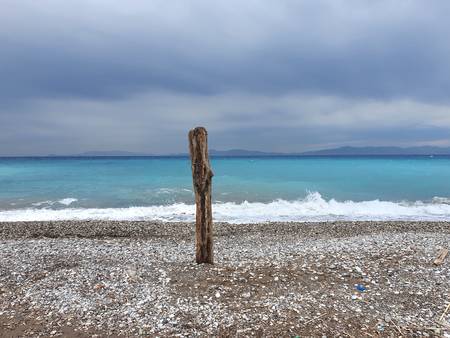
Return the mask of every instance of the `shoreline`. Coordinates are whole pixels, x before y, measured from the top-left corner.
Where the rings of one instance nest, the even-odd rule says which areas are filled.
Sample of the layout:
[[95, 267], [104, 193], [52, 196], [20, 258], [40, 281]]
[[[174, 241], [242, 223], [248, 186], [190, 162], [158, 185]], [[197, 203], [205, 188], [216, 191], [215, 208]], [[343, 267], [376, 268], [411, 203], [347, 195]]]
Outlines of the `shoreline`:
[[[435, 222], [450, 221], [450, 201], [448, 197], [440, 197], [436, 196], [424, 200], [384, 199], [380, 196], [361, 200], [341, 199], [330, 196], [325, 197], [316, 191], [309, 191], [305, 196], [294, 199], [286, 199], [278, 198], [267, 200], [248, 202], [239, 198], [234, 201], [228, 200], [231, 196], [227, 196], [227, 201], [212, 203], [214, 221], [238, 224], [276, 222], [288, 222], [299, 223], [314, 222], [318, 223], [329, 222], [368, 222], [372, 221], [387, 222]], [[157, 220], [161, 222], [195, 222], [195, 206], [191, 190], [183, 188], [174, 189], [168, 188], [152, 189], [152, 193], [168, 197], [175, 194], [183, 193], [189, 195], [189, 202], [158, 203], [149, 205], [126, 205], [113, 207], [85, 205], [76, 198], [68, 196], [63, 198], [49, 199], [45, 201], [24, 202], [20, 205], [12, 204], [0, 211], [0, 222], [47, 222], [84, 221], [151, 222]]]
[[[94, 220], [83, 221], [77, 220], [68, 220], [66, 221], [50, 221], [0, 222], [0, 239], [38, 238], [42, 237], [57, 238], [95, 238], [110, 237], [137, 238], [142, 239], [154, 237], [170, 237], [189, 238], [195, 235], [195, 222], [137, 221], [116, 221]], [[338, 236], [336, 237], [385, 232], [439, 232], [450, 233], [450, 221], [333, 221], [315, 222], [278, 222], [240, 223], [214, 222], [214, 236], [226, 236], [230, 234], [240, 233], [257, 232], [273, 234], [279, 231], [293, 232], [298, 236]]]
[[[450, 313], [444, 316], [444, 322], [438, 322], [450, 300], [450, 257], [441, 266], [434, 266], [433, 261], [438, 251], [450, 244], [450, 222], [335, 222], [313, 223], [214, 224], [215, 265], [198, 265], [194, 263], [194, 223], [79, 221], [0, 223], [0, 333], [16, 336], [61, 336], [74, 337], [139, 335], [144, 336], [268, 336], [371, 336], [412, 335], [443, 336], [450, 333]], [[354, 284], [363, 286], [363, 292], [356, 289]]]

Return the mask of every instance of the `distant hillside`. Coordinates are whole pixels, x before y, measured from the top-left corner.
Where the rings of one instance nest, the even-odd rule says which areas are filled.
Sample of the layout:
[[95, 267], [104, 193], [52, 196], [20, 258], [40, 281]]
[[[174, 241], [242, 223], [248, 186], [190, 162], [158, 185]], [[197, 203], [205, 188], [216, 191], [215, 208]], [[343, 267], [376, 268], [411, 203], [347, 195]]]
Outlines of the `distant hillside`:
[[428, 146], [403, 148], [399, 147], [354, 147], [346, 146], [348, 147], [343, 147], [298, 153], [279, 153], [273, 152], [253, 151], [238, 149], [234, 149], [225, 151], [211, 150], [210, 151], [211, 156], [231, 156], [235, 157], [242, 156], [368, 156], [411, 155], [450, 155], [450, 147], [446, 148]]
[[[411, 147], [404, 148], [400, 147], [353, 147], [347, 146], [337, 148], [327, 149], [297, 153], [286, 153], [272, 152], [256, 151], [241, 149], [219, 150], [211, 149], [209, 152], [212, 157], [222, 156], [225, 157], [250, 157], [279, 156], [382, 156], [405, 155], [450, 155], [450, 147], [435, 147], [431, 146]], [[163, 156], [157, 155], [123, 151], [90, 151], [71, 156], [90, 157], [113, 156]], [[177, 154], [170, 154], [164, 156], [189, 156], [189, 153], [179, 153]]]
[[87, 152], [84, 152], [73, 156], [89, 157], [108, 156], [151, 156], [151, 154], [138, 153], [125, 151], [91, 151]]
[[249, 156], [278, 156], [283, 155], [285, 154], [272, 152], [255, 151], [239, 149], [224, 150], [224, 151], [217, 150], [211, 149], [209, 152], [211, 156], [231, 156], [235, 157], [244, 156], [242, 157]]
[[344, 147], [314, 151], [305, 152], [300, 155], [321, 156], [359, 156], [357, 155], [364, 156], [391, 155], [450, 155], [450, 147], [446, 148], [427, 146], [423, 146], [421, 147], [410, 147], [406, 148], [396, 147]]

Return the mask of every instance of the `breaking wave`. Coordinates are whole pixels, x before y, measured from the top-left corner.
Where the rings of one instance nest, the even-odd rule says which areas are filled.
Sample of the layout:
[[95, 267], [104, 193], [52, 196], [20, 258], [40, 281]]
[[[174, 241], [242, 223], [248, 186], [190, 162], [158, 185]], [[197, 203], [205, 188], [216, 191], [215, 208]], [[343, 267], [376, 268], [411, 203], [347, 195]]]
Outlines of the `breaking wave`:
[[[347, 221], [370, 220], [377, 221], [404, 220], [450, 221], [450, 206], [448, 198], [435, 197], [431, 202], [397, 202], [376, 200], [359, 202], [351, 201], [338, 201], [334, 199], [326, 200], [317, 192], [309, 194], [305, 199], [293, 201], [279, 200], [268, 203], [250, 202], [236, 203], [230, 202], [213, 204], [213, 220], [234, 223], [252, 223], [274, 221], [292, 221], [303, 222], [349, 220]], [[195, 221], [195, 206], [182, 203], [168, 205], [120, 208], [68, 208], [56, 210], [48, 208], [34, 209], [34, 208], [0, 211], [0, 221], [10, 222], [21, 221], [88, 220], [135, 220], [184, 221]], [[59, 203], [70, 205], [75, 199], [60, 200]]]
[[58, 201], [58, 203], [59, 203], [67, 206], [73, 203], [78, 201], [78, 199], [74, 198], [65, 198]]
[[44, 206], [45, 207], [52, 206], [58, 203], [62, 205], [68, 206], [73, 203], [78, 201], [78, 199], [74, 198], [63, 198], [63, 199], [56, 201], [51, 201], [49, 200], [40, 202], [32, 203], [33, 206], [40, 207]]

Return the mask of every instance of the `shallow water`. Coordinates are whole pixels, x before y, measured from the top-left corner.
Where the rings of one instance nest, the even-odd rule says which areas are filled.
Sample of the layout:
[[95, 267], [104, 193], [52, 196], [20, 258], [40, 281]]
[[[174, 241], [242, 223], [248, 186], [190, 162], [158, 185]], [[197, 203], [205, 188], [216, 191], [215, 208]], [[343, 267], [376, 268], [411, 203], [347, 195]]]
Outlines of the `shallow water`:
[[[215, 175], [213, 180], [214, 216], [217, 220], [237, 222], [252, 222], [272, 220], [285, 221], [354, 219], [359, 220], [411, 219], [424, 220], [450, 220], [450, 157], [294, 157], [248, 158], [213, 158], [212, 164]], [[0, 158], [0, 220], [101, 219], [133, 219], [192, 220], [194, 215], [192, 185], [189, 158], [140, 157], [122, 158]]]

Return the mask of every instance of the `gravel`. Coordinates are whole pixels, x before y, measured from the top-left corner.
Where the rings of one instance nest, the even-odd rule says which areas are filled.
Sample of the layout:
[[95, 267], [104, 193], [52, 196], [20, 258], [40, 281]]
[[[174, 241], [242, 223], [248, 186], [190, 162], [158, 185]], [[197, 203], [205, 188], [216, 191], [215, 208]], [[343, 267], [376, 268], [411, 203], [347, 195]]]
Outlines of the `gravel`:
[[444, 312], [450, 301], [450, 257], [439, 267], [432, 264], [439, 250], [450, 246], [450, 223], [403, 222], [270, 223], [241, 225], [215, 224], [215, 265], [197, 265], [194, 261], [194, 225], [190, 223], [65, 221], [59, 222], [0, 223], [0, 332], [5, 336], [43, 337], [54, 336], [86, 337], [99, 336], [264, 336], [268, 337], [293, 336], [450, 336], [450, 311]]

